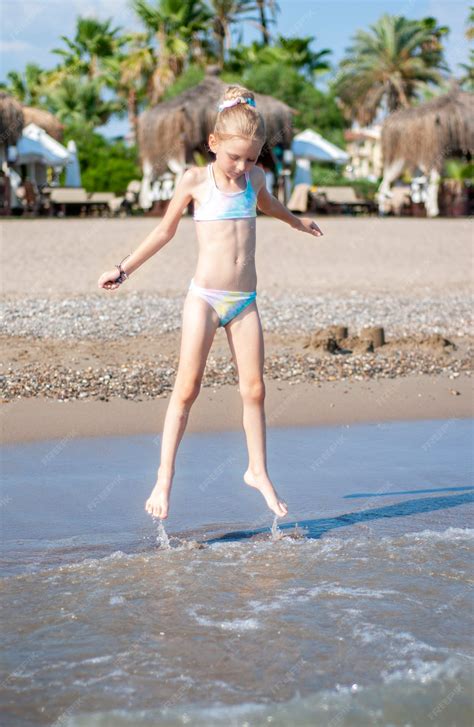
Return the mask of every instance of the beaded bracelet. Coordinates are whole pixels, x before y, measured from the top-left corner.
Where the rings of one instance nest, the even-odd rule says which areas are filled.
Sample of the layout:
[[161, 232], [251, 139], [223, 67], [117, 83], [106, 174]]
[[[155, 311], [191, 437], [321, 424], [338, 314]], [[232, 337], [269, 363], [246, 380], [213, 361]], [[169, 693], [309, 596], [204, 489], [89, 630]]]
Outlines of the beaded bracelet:
[[124, 258], [123, 257], [122, 261], [114, 266], [118, 268], [120, 275], [119, 273], [119, 277], [113, 282], [121, 284], [129, 277], [129, 274], [124, 271], [121, 266], [122, 266], [123, 261], [129, 257], [130, 257], [131, 253]]

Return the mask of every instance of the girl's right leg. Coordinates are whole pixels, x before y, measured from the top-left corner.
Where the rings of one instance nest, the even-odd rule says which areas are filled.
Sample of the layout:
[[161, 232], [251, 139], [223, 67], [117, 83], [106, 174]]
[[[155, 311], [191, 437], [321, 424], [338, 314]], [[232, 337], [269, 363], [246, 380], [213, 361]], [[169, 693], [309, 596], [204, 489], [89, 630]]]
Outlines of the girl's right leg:
[[207, 359], [219, 321], [218, 315], [209, 303], [190, 291], [186, 297], [183, 309], [181, 344], [178, 371], [166, 414], [163, 430], [160, 463], [156, 484], [145, 506], [146, 511], [152, 515], [164, 519], [168, 514], [169, 495], [175, 470], [175, 461], [178, 447], [184, 433], [191, 407], [200, 392], [201, 382]]

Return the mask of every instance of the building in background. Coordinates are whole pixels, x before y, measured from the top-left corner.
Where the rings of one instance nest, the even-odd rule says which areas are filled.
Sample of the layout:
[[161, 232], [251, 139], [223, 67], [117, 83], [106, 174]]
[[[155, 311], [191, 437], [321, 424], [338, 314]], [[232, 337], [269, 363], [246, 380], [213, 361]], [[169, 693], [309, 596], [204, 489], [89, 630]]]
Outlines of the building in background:
[[381, 143], [381, 125], [375, 125], [371, 127], [361, 128], [355, 128], [344, 131], [344, 136], [346, 143], [346, 149], [349, 155], [350, 160], [346, 168], [345, 175], [350, 179], [365, 179], [376, 182], [382, 175], [383, 169], [383, 165]]

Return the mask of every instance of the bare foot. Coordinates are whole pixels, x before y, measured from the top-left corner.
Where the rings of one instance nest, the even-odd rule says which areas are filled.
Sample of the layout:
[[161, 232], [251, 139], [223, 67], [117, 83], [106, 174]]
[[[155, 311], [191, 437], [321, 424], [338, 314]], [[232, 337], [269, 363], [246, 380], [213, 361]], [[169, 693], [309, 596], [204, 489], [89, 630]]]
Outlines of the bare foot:
[[171, 480], [163, 478], [158, 473], [158, 478], [154, 488], [145, 504], [145, 510], [153, 516], [164, 519], [168, 518], [169, 499], [171, 487]]
[[288, 511], [287, 504], [279, 497], [270, 480], [266, 474], [258, 475], [254, 475], [249, 469], [244, 473], [243, 478], [245, 483], [259, 490], [266, 500], [268, 506], [277, 516], [282, 517], [286, 515]]

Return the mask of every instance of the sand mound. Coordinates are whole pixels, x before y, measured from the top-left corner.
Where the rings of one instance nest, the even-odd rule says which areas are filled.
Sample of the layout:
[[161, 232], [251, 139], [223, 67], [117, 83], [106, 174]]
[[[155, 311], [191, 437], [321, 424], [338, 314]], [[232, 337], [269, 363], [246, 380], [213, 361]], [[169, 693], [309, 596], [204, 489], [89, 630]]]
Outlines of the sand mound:
[[412, 335], [385, 341], [383, 328], [377, 327], [364, 329], [358, 334], [348, 335], [348, 326], [332, 326], [317, 330], [304, 339], [303, 348], [312, 348], [320, 353], [339, 354], [358, 354], [376, 351], [386, 351], [416, 349], [427, 351], [435, 354], [442, 353], [450, 353], [457, 349], [456, 345], [446, 338], [439, 334], [425, 335], [416, 336]]

